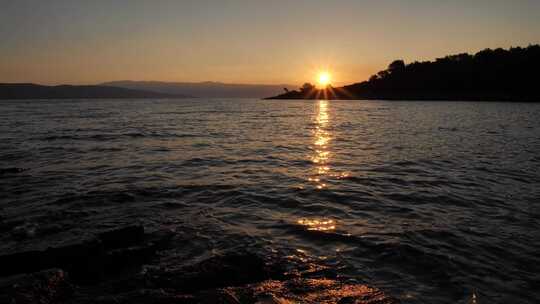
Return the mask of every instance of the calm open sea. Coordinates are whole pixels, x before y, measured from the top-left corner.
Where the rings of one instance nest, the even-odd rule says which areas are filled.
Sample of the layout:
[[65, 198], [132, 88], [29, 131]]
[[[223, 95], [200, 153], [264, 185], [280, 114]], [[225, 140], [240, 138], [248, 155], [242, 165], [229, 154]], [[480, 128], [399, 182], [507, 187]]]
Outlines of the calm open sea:
[[475, 293], [480, 303], [540, 303], [540, 104], [479, 102], [294, 101], [233, 100], [150, 100], [0, 101], [0, 168], [17, 167], [29, 170], [0, 176], [0, 220], [19, 223], [14, 229], [0, 233], [0, 253], [51, 245], [108, 227], [137, 222], [149, 229], [171, 229], [188, 235], [187, 243], [175, 251], [188, 259], [241, 248], [264, 252], [269, 251], [302, 261], [311, 260], [333, 266], [340, 276], [379, 287], [406, 303], [466, 303]]

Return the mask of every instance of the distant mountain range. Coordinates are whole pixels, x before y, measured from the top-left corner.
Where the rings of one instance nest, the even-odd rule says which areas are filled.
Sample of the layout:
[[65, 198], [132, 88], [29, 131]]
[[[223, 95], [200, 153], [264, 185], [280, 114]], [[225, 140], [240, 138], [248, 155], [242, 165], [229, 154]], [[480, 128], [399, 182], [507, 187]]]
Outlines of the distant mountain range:
[[284, 91], [284, 88], [291, 89], [297, 86], [289, 85], [269, 85], [247, 84], [231, 84], [216, 82], [201, 82], [197, 83], [179, 82], [138, 81], [115, 81], [103, 83], [101, 85], [111, 86], [132, 89], [150, 91], [169, 94], [179, 94], [205, 98], [262, 98], [278, 94]]
[[27, 83], [0, 83], [0, 99], [68, 99], [91, 98], [186, 98], [190, 96], [178, 94], [172, 94], [149, 91], [139, 90], [108, 86], [98, 85], [67, 85], [49, 86]]
[[379, 72], [366, 81], [342, 87], [329, 87], [325, 89], [319, 89], [308, 83], [304, 84], [300, 89], [287, 92], [269, 99], [374, 99], [397, 100], [452, 100], [475, 101], [519, 101], [540, 102], [540, 91], [538, 87], [538, 74], [540, 70], [540, 45], [531, 45], [525, 48], [517, 47], [507, 49], [486, 49], [474, 54], [463, 53], [439, 58], [433, 61], [415, 62], [407, 64], [402, 60], [396, 60], [389, 65], [387, 69]]

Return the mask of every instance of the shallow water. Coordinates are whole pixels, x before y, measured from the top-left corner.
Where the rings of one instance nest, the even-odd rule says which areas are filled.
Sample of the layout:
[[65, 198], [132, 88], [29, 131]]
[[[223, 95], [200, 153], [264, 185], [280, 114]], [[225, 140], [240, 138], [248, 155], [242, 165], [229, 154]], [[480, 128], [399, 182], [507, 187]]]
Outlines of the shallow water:
[[0, 175], [1, 253], [51, 246], [111, 227], [137, 222], [149, 229], [170, 229], [186, 235], [186, 244], [177, 248], [175, 254], [194, 260], [217, 252], [241, 249], [275, 253], [301, 261], [312, 260], [334, 266], [340, 276], [379, 287], [406, 303], [466, 303], [475, 294], [480, 303], [540, 303], [540, 104], [459, 102], [310, 101], [215, 100], [142, 100], [0, 101], [0, 168], [18, 167], [29, 170]]

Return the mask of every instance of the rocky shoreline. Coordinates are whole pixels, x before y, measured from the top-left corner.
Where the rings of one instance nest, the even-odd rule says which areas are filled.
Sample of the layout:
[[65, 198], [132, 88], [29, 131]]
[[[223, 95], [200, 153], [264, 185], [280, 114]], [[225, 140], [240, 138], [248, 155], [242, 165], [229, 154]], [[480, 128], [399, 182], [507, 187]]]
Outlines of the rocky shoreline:
[[14, 252], [0, 256], [0, 303], [232, 303], [340, 303], [391, 304], [400, 302], [374, 288], [354, 282], [343, 281], [330, 267], [309, 263], [292, 265], [286, 257], [264, 256], [249, 252], [232, 252], [214, 255], [190, 265], [184, 265], [174, 258], [161, 255], [172, 245], [175, 234], [171, 231], [146, 232], [143, 226], [133, 225], [103, 232], [78, 242], [41, 250]]

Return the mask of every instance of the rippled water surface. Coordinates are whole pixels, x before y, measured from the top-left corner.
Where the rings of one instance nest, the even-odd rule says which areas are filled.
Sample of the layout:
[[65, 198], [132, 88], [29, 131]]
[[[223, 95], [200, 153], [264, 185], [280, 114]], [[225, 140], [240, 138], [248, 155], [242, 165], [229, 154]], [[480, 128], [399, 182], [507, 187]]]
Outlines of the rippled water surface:
[[18, 167], [27, 171], [0, 175], [0, 219], [11, 224], [0, 235], [0, 252], [48, 246], [108, 227], [137, 222], [149, 229], [170, 229], [189, 235], [189, 242], [177, 252], [191, 258], [242, 248], [278, 253], [298, 260], [316, 260], [334, 267], [341, 276], [376, 286], [408, 303], [467, 303], [475, 293], [480, 303], [540, 303], [540, 104], [455, 102], [318, 101], [198, 100], [90, 100], [68, 101], [4, 101], [0, 103], [0, 168]]

